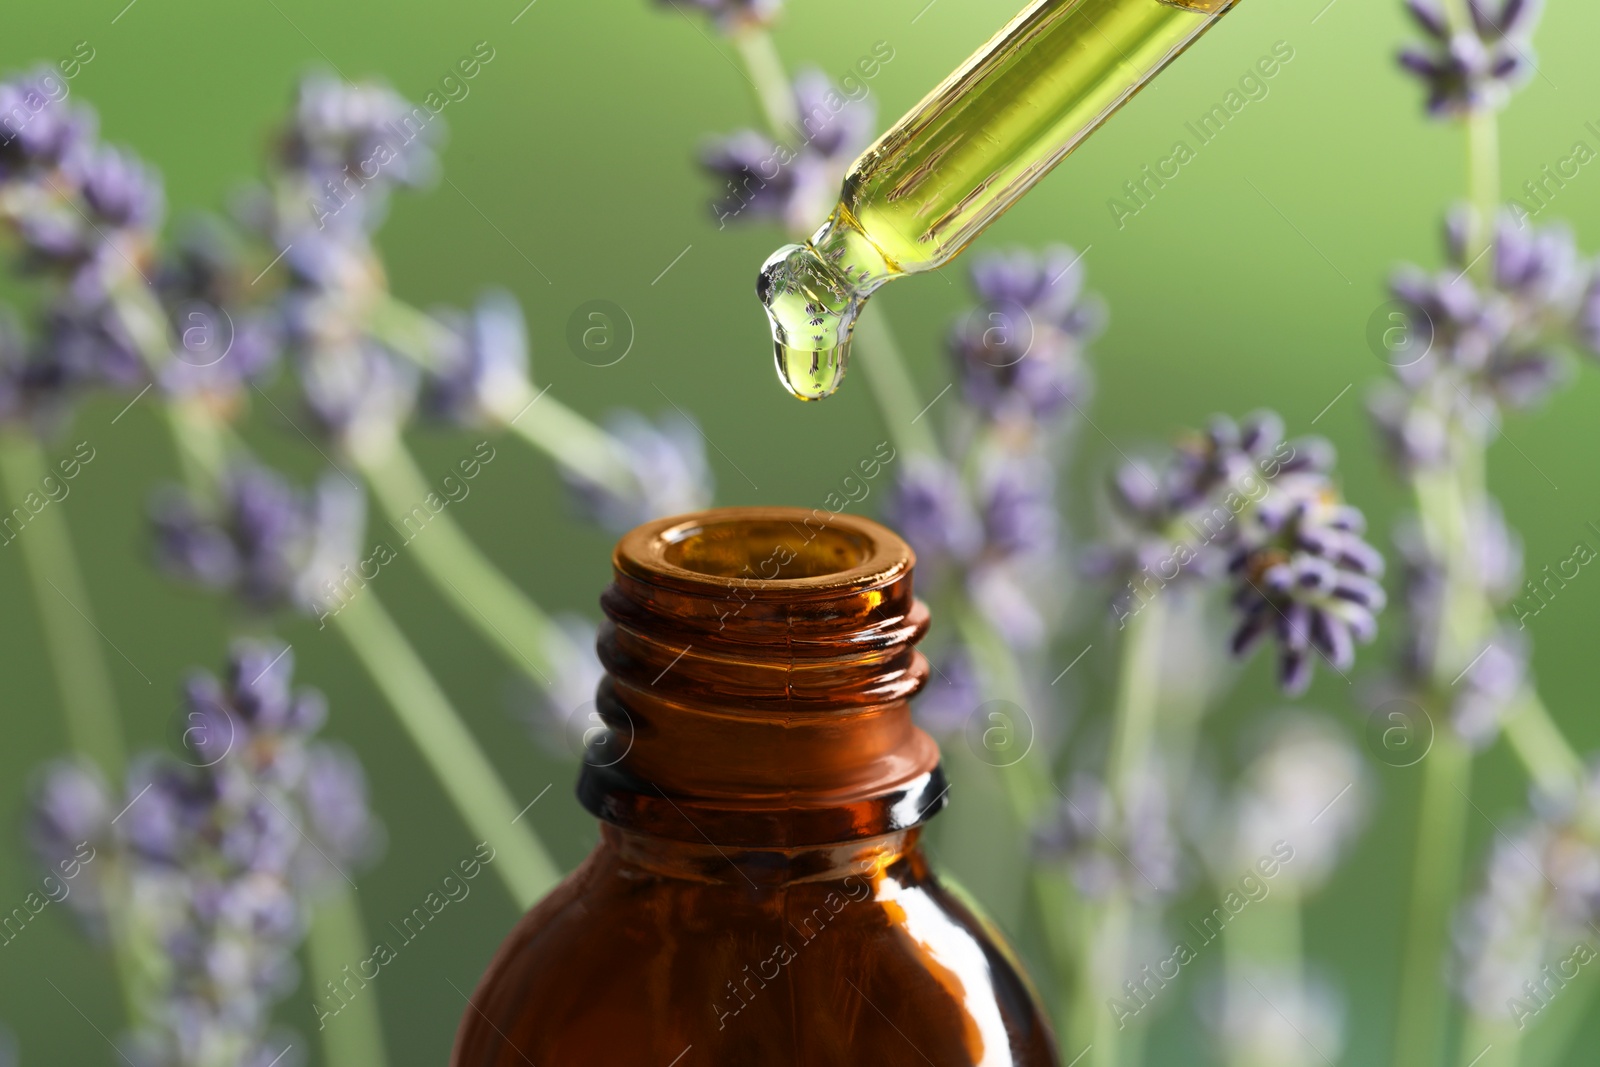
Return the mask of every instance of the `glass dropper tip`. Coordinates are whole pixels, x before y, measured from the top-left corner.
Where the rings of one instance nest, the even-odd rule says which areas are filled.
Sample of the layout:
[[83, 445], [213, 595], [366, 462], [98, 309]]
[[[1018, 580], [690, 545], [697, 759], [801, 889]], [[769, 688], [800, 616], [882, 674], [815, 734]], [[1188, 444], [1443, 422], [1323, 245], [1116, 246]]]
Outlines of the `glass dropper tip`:
[[846, 373], [854, 323], [866, 298], [810, 243], [785, 245], [766, 260], [759, 275], [756, 290], [770, 323], [777, 373], [786, 390], [801, 400], [819, 400], [835, 393]]

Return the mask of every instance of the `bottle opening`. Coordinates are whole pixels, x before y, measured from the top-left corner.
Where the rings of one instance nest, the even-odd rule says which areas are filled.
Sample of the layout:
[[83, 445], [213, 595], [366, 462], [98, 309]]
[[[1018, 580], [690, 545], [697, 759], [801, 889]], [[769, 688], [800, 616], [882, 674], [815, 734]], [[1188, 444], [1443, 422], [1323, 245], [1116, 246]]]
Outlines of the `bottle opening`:
[[873, 552], [873, 545], [856, 531], [834, 528], [797, 532], [792, 523], [743, 520], [733, 520], [667, 530], [664, 559], [671, 564], [699, 574], [720, 578], [743, 578], [769, 581], [817, 578], [849, 572], [865, 564]]

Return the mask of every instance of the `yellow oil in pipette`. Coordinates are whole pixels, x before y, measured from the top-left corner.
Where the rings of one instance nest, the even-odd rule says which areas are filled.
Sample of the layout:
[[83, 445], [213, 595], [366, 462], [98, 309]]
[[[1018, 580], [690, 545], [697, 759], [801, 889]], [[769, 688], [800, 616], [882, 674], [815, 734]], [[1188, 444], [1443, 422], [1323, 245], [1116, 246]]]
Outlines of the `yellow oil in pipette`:
[[1036, 0], [858, 157], [845, 177], [839, 201], [827, 221], [806, 244], [781, 247], [764, 264], [756, 288], [772, 326], [779, 377], [792, 394], [807, 401], [832, 395], [845, 375], [852, 329], [867, 297], [886, 281], [945, 264], [1233, 5], [1237, 0]]

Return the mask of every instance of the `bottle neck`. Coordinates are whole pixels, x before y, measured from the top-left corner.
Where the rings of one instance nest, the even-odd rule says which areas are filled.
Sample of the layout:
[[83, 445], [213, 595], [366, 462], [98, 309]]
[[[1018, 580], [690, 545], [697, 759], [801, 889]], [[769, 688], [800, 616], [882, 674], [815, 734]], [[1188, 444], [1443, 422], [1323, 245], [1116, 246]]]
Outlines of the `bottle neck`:
[[627, 865], [662, 877], [738, 887], [749, 886], [764, 890], [804, 883], [857, 878], [866, 886], [876, 886], [890, 868], [918, 854], [921, 829], [914, 828], [858, 841], [802, 848], [746, 848], [672, 839], [602, 823], [601, 840]]
[[898, 536], [863, 518], [797, 509], [720, 509], [644, 525], [624, 537], [614, 555], [614, 581], [601, 600], [607, 619], [597, 646], [607, 673], [596, 700], [608, 733], [592, 742], [580, 779], [578, 796], [595, 815], [623, 829], [720, 847], [795, 849], [859, 841], [916, 827], [941, 807], [946, 792], [935, 743], [911, 721], [908, 700], [927, 680], [928, 663], [913, 647], [928, 627], [928, 611], [912, 594], [913, 553]]

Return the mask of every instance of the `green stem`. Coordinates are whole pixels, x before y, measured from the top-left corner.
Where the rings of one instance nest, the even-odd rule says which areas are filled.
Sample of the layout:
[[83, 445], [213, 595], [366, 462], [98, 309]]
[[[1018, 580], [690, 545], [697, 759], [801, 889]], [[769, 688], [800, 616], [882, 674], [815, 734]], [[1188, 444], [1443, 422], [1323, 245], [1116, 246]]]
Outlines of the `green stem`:
[[638, 479], [623, 458], [610, 434], [545, 392], [527, 395], [520, 410], [508, 415], [504, 428], [578, 477], [595, 484], [612, 494], [627, 499], [640, 493]]
[[1104, 900], [1090, 904], [1083, 911], [1084, 924], [1080, 937], [1079, 971], [1075, 988], [1070, 1033], [1078, 1036], [1073, 1043], [1084, 1046], [1086, 1067], [1119, 1067], [1121, 1042], [1126, 1033], [1125, 1024], [1111, 1009], [1108, 1002], [1120, 992], [1114, 985], [1116, 977], [1127, 971], [1127, 952], [1132, 926], [1131, 902], [1125, 891], [1113, 890]]
[[335, 618], [335, 624], [390, 705], [467, 826], [498, 853], [493, 865], [518, 906], [528, 908], [556, 884], [560, 873], [529, 824], [516, 825], [524, 815], [492, 765], [414, 649], [374, 595], [369, 594], [352, 599]]
[[1071, 978], [1071, 962], [1079, 958], [1082, 942], [1084, 903], [1066, 868], [1034, 864], [1030, 881], [1039, 915], [1056, 989], [1054, 1020], [1056, 1032], [1063, 1039], [1070, 1034], [1075, 1006], [1073, 982]]
[[1489, 109], [1472, 113], [1468, 120], [1468, 160], [1470, 197], [1476, 221], [1476, 245], [1471, 252], [1472, 257], [1482, 256], [1475, 264], [1476, 276], [1481, 280], [1489, 278], [1493, 269], [1492, 254], [1484, 254], [1493, 244], [1496, 215], [1499, 210], [1500, 185], [1499, 172], [1498, 121], [1496, 113]]
[[[1, 548], [17, 540], [33, 594], [71, 745], [75, 752], [94, 763], [113, 789], [121, 779], [127, 756], [113, 687], [98, 633], [88, 614], [91, 609], [61, 505], [45, 496], [42, 481], [50, 472], [36, 438], [23, 430], [0, 433], [0, 477], [7, 495], [30, 519], [17, 531], [0, 525]], [[128, 1025], [136, 1027], [146, 1018], [142, 1003], [145, 971], [132, 944], [126, 907], [125, 874], [115, 855], [105, 855], [97, 861], [106, 866], [99, 877], [105, 887], [107, 938]], [[47, 503], [35, 514], [24, 503], [31, 494]]]
[[385, 457], [366, 463], [362, 469], [389, 523], [442, 594], [456, 606], [460, 614], [511, 661], [547, 689], [557, 664], [578, 654], [565, 633], [507, 577], [487, 559], [446, 510], [435, 513], [423, 501], [435, 494], [402, 443], [397, 442]]
[[917, 388], [884, 314], [880, 308], [874, 313], [863, 314], [857, 321], [854, 332], [855, 345], [862, 349], [856, 360], [866, 378], [887, 428], [897, 450], [910, 456], [938, 458], [940, 451], [929, 418], [930, 412], [921, 405]]
[[458, 341], [450, 330], [427, 313], [415, 308], [386, 291], [378, 297], [367, 319], [368, 329], [389, 347], [424, 370], [435, 370], [439, 364], [439, 353]]
[[1454, 915], [1459, 890], [1466, 833], [1467, 794], [1470, 787], [1471, 752], [1445, 723], [1440, 723], [1432, 750], [1422, 764], [1423, 780], [1407, 922], [1404, 934], [1394, 1063], [1415, 1067], [1434, 1067], [1440, 1062], [1448, 1005], [1448, 991], [1439, 973], [1448, 945], [1448, 927]]
[[[1242, 1000], [1259, 1004], [1260, 995], [1274, 996], [1271, 990], [1259, 988], [1263, 974], [1283, 973], [1301, 984], [1305, 981], [1303, 962], [1303, 913], [1299, 894], [1287, 888], [1275, 891], [1255, 904], [1226, 928], [1222, 938], [1225, 974], [1224, 998], [1228, 1002]], [[1228, 1061], [1238, 1067], [1248, 1067], [1257, 1062], [1244, 1047], [1228, 1047]], [[1234, 890], [1232, 885], [1220, 884], [1219, 897]], [[1285, 1062], [1298, 1062], [1287, 1056]], [[1231, 1011], [1231, 1003], [1222, 1010]]]
[[[638, 481], [607, 432], [543, 391], [520, 388], [495, 397], [496, 410], [490, 415], [499, 426], [545, 454], [573, 474], [619, 496], [629, 497], [639, 492]], [[423, 370], [435, 368], [438, 352], [449, 332], [431, 317], [389, 294], [385, 294], [368, 318], [367, 327], [393, 350]]]
[[770, 35], [763, 27], [751, 26], [733, 34], [732, 38], [748, 73], [757, 103], [770, 132], [777, 141], [787, 144], [791, 142], [800, 120], [793, 92]]
[[387, 1059], [375, 982], [361, 977], [357, 966], [370, 955], [372, 948], [355, 890], [341, 881], [327, 888], [314, 903], [306, 949], [312, 997], [319, 999], [325, 983], [332, 982], [343, 994], [335, 1017], [325, 1017], [319, 1030], [324, 1062], [331, 1067], [350, 1064], [384, 1067]]
[[[1130, 617], [1120, 651], [1119, 680], [1106, 773], [1106, 787], [1117, 811], [1127, 813], [1132, 787], [1152, 752], [1160, 709], [1160, 667], [1165, 606], [1154, 599]], [[1088, 1059], [1091, 1067], [1117, 1067], [1123, 1058], [1119, 1049], [1125, 1036], [1124, 1026], [1103, 1003], [1117, 994], [1114, 983], [1125, 972], [1135, 905], [1129, 890], [1116, 885], [1103, 901], [1088, 903], [1072, 1031], [1093, 1048]], [[1128, 1044], [1136, 1044], [1137, 1035], [1127, 1035]]]
[[1113, 734], [1108, 760], [1107, 785], [1118, 805], [1125, 803], [1128, 790], [1150, 754], [1160, 705], [1161, 655], [1165, 608], [1158, 596], [1129, 617], [1122, 644], [1117, 701], [1113, 711]]
[[1554, 795], [1569, 795], [1582, 781], [1585, 771], [1583, 761], [1555, 724], [1536, 690], [1530, 686], [1522, 694], [1503, 724], [1504, 735], [1529, 775], [1542, 789]]
[[[20, 429], [0, 435], [0, 480], [13, 507], [0, 531], [0, 547], [16, 542], [32, 589], [71, 744], [74, 750], [93, 760], [109, 783], [119, 781], [126, 757], [113, 686], [101, 646], [103, 641], [89, 615], [91, 609], [61, 504], [48, 498], [42, 483], [51, 473], [37, 440]], [[12, 531], [9, 521], [20, 513], [26, 524]], [[27, 505], [29, 500], [44, 502], [37, 512]]]
[[1460, 1067], [1517, 1067], [1520, 1058], [1521, 1032], [1515, 1027], [1503, 1021], [1486, 1020], [1476, 1015], [1470, 1015], [1464, 1028], [1457, 1060]]
[[187, 486], [206, 500], [214, 497], [226, 473], [228, 464], [227, 435], [220, 429], [219, 422], [202, 407], [200, 402], [172, 401], [162, 406]]

